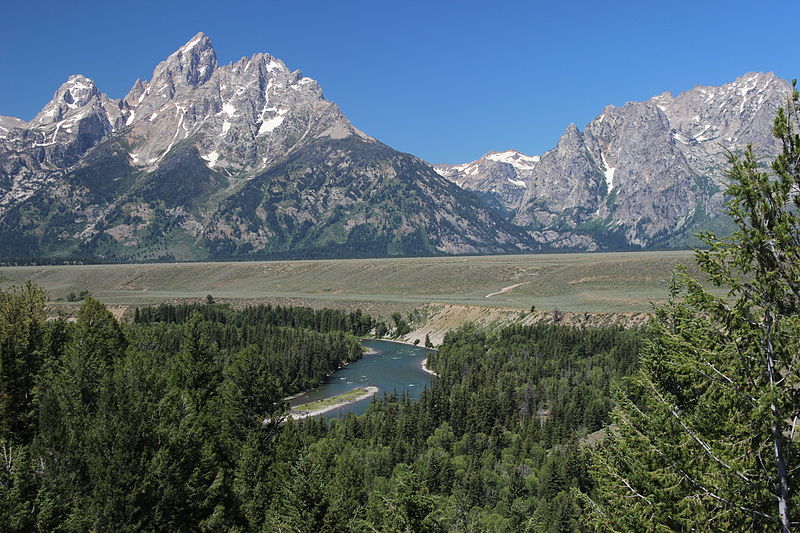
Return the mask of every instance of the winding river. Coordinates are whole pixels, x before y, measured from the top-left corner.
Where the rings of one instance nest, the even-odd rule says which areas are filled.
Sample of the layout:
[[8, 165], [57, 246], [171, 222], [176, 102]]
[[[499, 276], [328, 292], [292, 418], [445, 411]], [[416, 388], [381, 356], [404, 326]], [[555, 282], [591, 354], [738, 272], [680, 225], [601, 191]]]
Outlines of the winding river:
[[[394, 342], [368, 339], [361, 343], [373, 353], [367, 353], [360, 359], [340, 369], [330, 376], [317, 388], [293, 397], [289, 403], [294, 406], [341, 394], [357, 388], [372, 385], [379, 388], [378, 397], [397, 391], [398, 395], [407, 390], [413, 399], [419, 397], [423, 388], [429, 384], [432, 376], [423, 370], [421, 365], [431, 352], [425, 348]], [[361, 414], [370, 405], [372, 398], [345, 405], [320, 415], [325, 418], [337, 418], [348, 413]]]

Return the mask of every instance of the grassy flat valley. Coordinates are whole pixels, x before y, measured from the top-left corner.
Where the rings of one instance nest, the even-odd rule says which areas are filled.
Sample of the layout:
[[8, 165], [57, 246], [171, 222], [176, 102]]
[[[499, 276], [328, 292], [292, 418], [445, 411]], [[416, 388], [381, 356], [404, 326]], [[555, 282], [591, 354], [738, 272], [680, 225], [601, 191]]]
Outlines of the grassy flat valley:
[[648, 252], [547, 254], [493, 256], [254, 262], [223, 262], [58, 266], [0, 267], [0, 289], [32, 280], [45, 289], [52, 301], [63, 299], [71, 292], [86, 290], [108, 305], [140, 305], [187, 298], [204, 298], [208, 293], [218, 299], [278, 301], [308, 305], [384, 307], [395, 309], [411, 308], [428, 303], [440, 303], [522, 309], [536, 308], [580, 312], [640, 312], [649, 310], [651, 302], [662, 300], [666, 294], [666, 281], [677, 264], [684, 264], [694, 276], [698, 274], [691, 252], [683, 251]]

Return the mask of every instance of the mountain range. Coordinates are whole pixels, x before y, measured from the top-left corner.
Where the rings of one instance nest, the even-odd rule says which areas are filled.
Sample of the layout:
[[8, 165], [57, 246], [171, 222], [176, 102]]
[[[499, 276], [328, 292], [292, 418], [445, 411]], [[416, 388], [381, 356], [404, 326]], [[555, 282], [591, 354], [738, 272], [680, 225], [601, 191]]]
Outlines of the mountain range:
[[620, 107], [608, 106], [581, 131], [571, 123], [553, 149], [541, 155], [529, 156], [516, 151], [490, 152], [474, 162], [455, 165], [435, 165], [436, 171], [460, 186], [479, 193], [500, 209], [516, 224], [529, 229], [535, 238], [551, 245], [595, 249], [621, 247], [675, 247], [690, 242], [693, 234], [702, 229], [724, 226], [723, 208], [728, 153], [741, 152], [749, 143], [757, 154], [767, 159], [780, 149], [770, 130], [777, 108], [785, 103], [791, 85], [771, 73], [749, 73], [722, 87], [698, 87], [675, 96], [667, 91], [644, 102], [630, 102]]
[[513, 151], [492, 152], [469, 164], [432, 166], [417, 157], [394, 150], [356, 128], [333, 102], [326, 101], [319, 83], [268, 54], [257, 54], [220, 67], [210, 40], [201, 32], [155, 67], [151, 80], [137, 80], [124, 99], [108, 98], [84, 75], [71, 76], [31, 122], [0, 116], [0, 257], [89, 257], [110, 261], [130, 261], [503, 253], [558, 249], [590, 250], [680, 246], [694, 230], [714, 224], [722, 210], [726, 149], [737, 150], [750, 143], [764, 156], [778, 151], [770, 133], [772, 117], [790, 90], [787, 82], [771, 74], [752, 73], [722, 87], [699, 87], [674, 97], [668, 92], [643, 102], [608, 107], [582, 131], [570, 124], [555, 148], [537, 157]]

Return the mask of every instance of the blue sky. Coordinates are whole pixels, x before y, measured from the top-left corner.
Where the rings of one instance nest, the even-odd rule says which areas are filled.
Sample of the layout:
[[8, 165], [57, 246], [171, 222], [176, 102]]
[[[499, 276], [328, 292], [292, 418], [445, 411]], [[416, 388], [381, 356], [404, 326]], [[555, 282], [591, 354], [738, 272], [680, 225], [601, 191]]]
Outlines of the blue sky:
[[800, 77], [800, 58], [796, 45], [797, 2], [775, 1], [572, 2], [368, 1], [206, 1], [66, 2], [5, 0], [0, 7], [0, 73], [0, 113], [30, 120], [70, 74], [81, 73], [93, 79], [102, 91], [113, 97], [123, 97], [138, 76], [148, 80], [155, 65], [201, 30], [211, 38], [221, 65], [258, 52], [268, 52], [319, 81], [325, 92], [359, 128], [389, 145], [433, 162], [457, 163], [475, 159], [487, 151], [513, 148], [536, 155], [552, 147], [571, 121], [581, 128], [607, 105], [646, 99], [667, 90], [679, 92], [698, 85], [720, 85], [750, 71], [772, 71], [785, 78]]

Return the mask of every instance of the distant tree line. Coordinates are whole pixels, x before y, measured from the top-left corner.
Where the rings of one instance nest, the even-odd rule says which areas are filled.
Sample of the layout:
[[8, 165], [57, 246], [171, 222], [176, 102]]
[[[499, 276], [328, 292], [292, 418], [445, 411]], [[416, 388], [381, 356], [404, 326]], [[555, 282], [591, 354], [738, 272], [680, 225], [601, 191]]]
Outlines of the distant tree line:
[[249, 306], [239, 311], [231, 309], [226, 305], [215, 304], [212, 296], [205, 304], [163, 304], [151, 307], [136, 308], [134, 314], [134, 323], [145, 324], [158, 322], [167, 323], [183, 323], [195, 314], [208, 321], [232, 325], [239, 328], [246, 326], [258, 325], [285, 326], [295, 328], [304, 328], [319, 332], [344, 331], [360, 337], [367, 334], [375, 327], [375, 321], [359, 309], [351, 312], [325, 308], [316, 310], [309, 307], [276, 306], [268, 305]]

